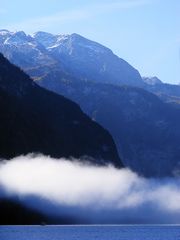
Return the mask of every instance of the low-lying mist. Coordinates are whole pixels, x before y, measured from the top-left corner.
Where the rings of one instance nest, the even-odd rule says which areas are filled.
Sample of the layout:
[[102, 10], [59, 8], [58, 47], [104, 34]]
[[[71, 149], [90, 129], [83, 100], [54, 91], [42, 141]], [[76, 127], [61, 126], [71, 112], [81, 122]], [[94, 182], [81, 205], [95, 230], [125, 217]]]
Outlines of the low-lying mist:
[[0, 198], [14, 199], [31, 208], [36, 209], [45, 214], [58, 217], [64, 216], [71, 217], [90, 223], [180, 223], [180, 179], [176, 178], [156, 179], [146, 179], [139, 176], [128, 169], [116, 169], [112, 166], [100, 167], [87, 164], [82, 164], [79, 160], [69, 161], [65, 159], [53, 159], [49, 157], [41, 155], [28, 155], [15, 158], [10, 161], [3, 161], [0, 165]]

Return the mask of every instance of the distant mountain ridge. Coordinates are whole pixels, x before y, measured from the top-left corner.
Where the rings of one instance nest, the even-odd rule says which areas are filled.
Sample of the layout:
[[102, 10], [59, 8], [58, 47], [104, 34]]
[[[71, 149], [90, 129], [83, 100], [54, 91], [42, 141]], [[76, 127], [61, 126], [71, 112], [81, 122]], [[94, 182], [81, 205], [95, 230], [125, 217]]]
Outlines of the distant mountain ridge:
[[144, 82], [148, 84], [149, 85], [154, 85], [152, 86], [156, 85], [160, 85], [164, 83], [158, 78], [154, 76], [155, 77], [144, 77], [142, 78]]
[[176, 104], [176, 107], [180, 106], [180, 85], [174, 84], [163, 83], [161, 80], [156, 77], [144, 77], [143, 79], [147, 84], [145, 87], [145, 89], [155, 94], [160, 97], [163, 101], [173, 104]]

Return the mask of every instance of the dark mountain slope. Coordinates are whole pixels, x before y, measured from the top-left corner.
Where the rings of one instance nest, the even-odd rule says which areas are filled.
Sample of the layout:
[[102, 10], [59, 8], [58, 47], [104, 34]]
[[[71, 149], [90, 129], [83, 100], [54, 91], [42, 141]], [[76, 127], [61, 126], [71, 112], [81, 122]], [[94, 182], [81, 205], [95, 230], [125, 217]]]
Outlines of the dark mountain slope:
[[74, 218], [72, 217], [58, 216], [49, 216], [34, 208], [30, 207], [22, 202], [20, 199], [13, 197], [15, 198], [4, 198], [0, 199], [0, 225], [40, 225], [44, 226], [46, 224], [77, 224], [82, 223], [82, 221], [80, 222]]
[[15, 201], [14, 201], [7, 199], [0, 199], [0, 210], [1, 214], [0, 219], [0, 225], [18, 225], [35, 224], [39, 224], [43, 223], [48, 222], [48, 218], [42, 214], [41, 214], [38, 212], [27, 208]]
[[179, 164], [180, 148], [179, 144], [180, 140], [180, 128], [179, 124], [180, 120], [180, 110], [174, 108], [168, 104], [163, 102], [153, 94], [141, 89], [127, 86], [119, 87], [107, 84], [101, 84], [79, 81], [80, 82], [74, 81], [65, 82], [59, 77], [55, 78], [52, 72], [47, 77], [38, 82], [48, 88], [76, 101], [89, 116], [110, 131], [116, 143], [119, 153], [122, 158], [124, 164], [140, 174], [147, 176], [154, 176], [159, 177], [172, 175], [178, 173], [180, 166]]
[[0, 158], [10, 158], [22, 154], [26, 154], [30, 152], [38, 152], [50, 155], [54, 157], [80, 157], [86, 155], [91, 156], [93, 161], [97, 163], [102, 164], [110, 162], [117, 166], [121, 166], [115, 146], [111, 137], [108, 132], [87, 117], [76, 104], [64, 98], [46, 90], [38, 86], [24, 73], [18, 68], [10, 63], [0, 54], [0, 129]]

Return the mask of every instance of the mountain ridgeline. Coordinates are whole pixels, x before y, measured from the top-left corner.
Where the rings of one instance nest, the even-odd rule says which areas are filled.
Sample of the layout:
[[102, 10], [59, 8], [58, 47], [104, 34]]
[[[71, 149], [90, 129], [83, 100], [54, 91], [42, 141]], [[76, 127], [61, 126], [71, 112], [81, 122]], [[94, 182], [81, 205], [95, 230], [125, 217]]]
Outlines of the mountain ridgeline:
[[32, 35], [27, 35], [23, 32], [17, 32], [13, 33], [3, 29], [0, 33], [0, 51], [11, 61], [19, 66], [34, 79], [37, 84], [49, 90], [53, 91], [70, 99], [79, 104], [83, 111], [100, 124], [112, 134], [124, 165], [144, 176], [149, 177], [160, 177], [178, 175], [180, 168], [179, 160], [180, 152], [180, 129], [179, 125], [180, 117], [179, 101], [180, 91], [178, 85], [163, 84], [160, 80], [156, 79], [141, 78], [140, 73], [125, 61], [117, 56], [109, 49], [95, 42], [89, 40], [77, 34], [65, 35], [55, 35], [43, 32], [38, 32]]
[[95, 42], [86, 39], [78, 34], [66, 35], [55, 35], [43, 32], [37, 32], [31, 36], [21, 32], [12, 33], [6, 30], [2, 30], [0, 33], [0, 51], [11, 61], [15, 64], [25, 68], [31, 73], [38, 67], [44, 66], [51, 69], [62, 70], [70, 75], [79, 79], [88, 80], [98, 82], [105, 82], [114, 84], [118, 84], [119, 80], [123, 84], [129, 84], [137, 86], [142, 86], [144, 83], [141, 78], [139, 72], [122, 59], [113, 54], [111, 50]]
[[35, 83], [21, 70], [12, 64], [0, 54], [0, 123], [0, 157], [7, 159], [23, 154], [33, 153], [32, 152], [45, 154], [53, 157], [82, 158], [81, 160], [87, 160], [93, 163], [103, 165], [110, 163], [118, 167], [122, 166], [121, 162], [118, 156], [115, 145], [109, 133], [82, 112], [78, 105], [65, 98], [40, 87]]

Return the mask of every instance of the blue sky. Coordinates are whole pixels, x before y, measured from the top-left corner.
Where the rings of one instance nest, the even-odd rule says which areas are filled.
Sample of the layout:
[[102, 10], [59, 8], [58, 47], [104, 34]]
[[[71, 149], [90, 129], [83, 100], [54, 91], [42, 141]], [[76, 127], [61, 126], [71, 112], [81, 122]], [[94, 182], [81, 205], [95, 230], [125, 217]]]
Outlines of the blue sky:
[[41, 30], [56, 33], [78, 33], [88, 38], [103, 44], [112, 49], [115, 54], [127, 61], [140, 71], [142, 76], [158, 76], [163, 82], [180, 83], [180, 0], [88, 0], [67, 0], [63, 1], [59, 0], [33, 0], [29, 1], [19, 0], [0, 0], [0, 29], [23, 30], [27, 33], [32, 33]]

